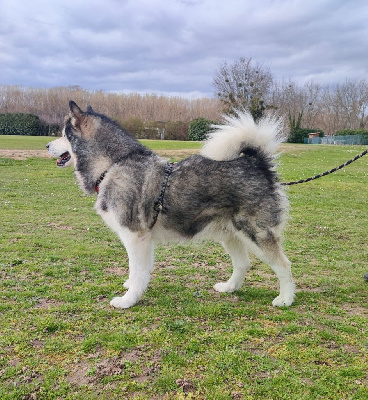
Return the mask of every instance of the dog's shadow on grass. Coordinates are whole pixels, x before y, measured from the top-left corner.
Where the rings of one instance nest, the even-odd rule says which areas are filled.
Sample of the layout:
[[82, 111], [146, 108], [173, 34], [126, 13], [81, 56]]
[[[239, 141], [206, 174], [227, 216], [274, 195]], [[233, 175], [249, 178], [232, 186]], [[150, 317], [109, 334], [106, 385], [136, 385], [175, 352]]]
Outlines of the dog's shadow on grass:
[[200, 287], [177, 287], [173, 284], [170, 284], [170, 289], [166, 288], [149, 288], [144, 299], [140, 300], [140, 305], [144, 304], [153, 306], [155, 304], [161, 307], [169, 307], [174, 304], [178, 305], [182, 304], [197, 303], [208, 304], [227, 303], [234, 306], [235, 304], [244, 305], [248, 303], [258, 303], [263, 306], [272, 304], [272, 300], [277, 296], [277, 291], [271, 291], [267, 288], [251, 287], [247, 287], [232, 293], [219, 293], [213, 289]]
[[277, 292], [266, 288], [253, 287], [249, 286], [228, 294], [230, 296], [235, 295], [240, 302], [248, 303], [252, 302], [256, 302], [262, 304], [271, 304], [273, 299], [277, 296]]

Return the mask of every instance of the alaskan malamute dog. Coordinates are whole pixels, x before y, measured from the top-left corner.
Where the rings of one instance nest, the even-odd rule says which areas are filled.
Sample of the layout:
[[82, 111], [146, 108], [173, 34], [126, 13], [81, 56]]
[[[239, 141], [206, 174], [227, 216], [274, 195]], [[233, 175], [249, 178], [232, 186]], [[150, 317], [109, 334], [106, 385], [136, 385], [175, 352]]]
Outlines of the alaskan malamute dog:
[[251, 267], [248, 252], [252, 253], [272, 268], [280, 281], [280, 294], [271, 302], [275, 306], [288, 306], [292, 304], [295, 290], [289, 262], [282, 249], [281, 234], [288, 213], [288, 202], [274, 168], [274, 153], [280, 141], [280, 121], [268, 116], [256, 124], [248, 113], [240, 112], [237, 117], [225, 117], [225, 124], [216, 126], [198, 155], [192, 156], [175, 164], [170, 164], [142, 145], [117, 124], [105, 116], [94, 112], [90, 106], [85, 113], [75, 103], [70, 101], [70, 114], [66, 119], [62, 137], [47, 144], [50, 155], [58, 158], [57, 165], [62, 168], [73, 164], [80, 187], [88, 194], [98, 193], [95, 208], [109, 227], [117, 233], [126, 248], [129, 258], [129, 278], [123, 286], [128, 289], [124, 296], [113, 298], [110, 304], [118, 308], [129, 308], [138, 302], [148, 285], [154, 262], [154, 244], [160, 242], [195, 240], [213, 240], [221, 243], [232, 259], [233, 273], [228, 281], [215, 284], [214, 289], [220, 292], [232, 292], [239, 289], [243, 283], [246, 273]]

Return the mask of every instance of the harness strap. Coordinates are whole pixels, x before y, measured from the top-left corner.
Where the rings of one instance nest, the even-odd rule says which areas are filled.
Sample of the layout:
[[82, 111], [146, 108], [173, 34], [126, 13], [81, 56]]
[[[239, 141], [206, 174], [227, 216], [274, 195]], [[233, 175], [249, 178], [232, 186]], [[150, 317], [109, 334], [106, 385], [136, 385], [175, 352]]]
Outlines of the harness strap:
[[155, 202], [153, 207], [155, 212], [154, 216], [153, 221], [150, 226], [151, 230], [155, 225], [157, 221], [158, 217], [160, 213], [164, 208], [164, 197], [169, 178], [173, 170], [173, 165], [172, 163], [168, 163], [165, 167], [164, 173], [164, 177], [161, 188], [161, 191], [158, 198]]

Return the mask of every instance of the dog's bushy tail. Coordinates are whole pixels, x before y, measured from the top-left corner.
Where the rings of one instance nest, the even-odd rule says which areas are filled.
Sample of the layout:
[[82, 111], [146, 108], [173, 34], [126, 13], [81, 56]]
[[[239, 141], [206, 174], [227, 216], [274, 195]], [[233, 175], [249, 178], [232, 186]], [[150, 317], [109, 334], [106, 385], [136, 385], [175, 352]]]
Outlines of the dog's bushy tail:
[[237, 116], [224, 116], [224, 125], [214, 125], [214, 131], [210, 133], [209, 137], [205, 142], [200, 152], [202, 156], [219, 161], [228, 161], [237, 158], [244, 149], [248, 148], [259, 149], [273, 158], [279, 145], [284, 139], [282, 132], [282, 119], [270, 116], [266, 116], [256, 123], [255, 123], [251, 114], [245, 111], [237, 112]]

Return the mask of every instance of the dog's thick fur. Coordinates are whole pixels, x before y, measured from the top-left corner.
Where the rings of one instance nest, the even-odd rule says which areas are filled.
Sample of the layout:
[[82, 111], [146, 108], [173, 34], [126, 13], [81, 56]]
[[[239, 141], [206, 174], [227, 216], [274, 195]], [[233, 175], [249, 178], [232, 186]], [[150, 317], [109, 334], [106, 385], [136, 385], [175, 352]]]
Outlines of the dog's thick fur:
[[[256, 124], [248, 113], [244, 112], [237, 117], [226, 117], [224, 125], [217, 126], [199, 154], [190, 157], [174, 165], [163, 194], [167, 162], [142, 145], [122, 128], [105, 116], [94, 112], [89, 106], [85, 113], [75, 103], [70, 101], [70, 114], [66, 119], [62, 137], [48, 144], [49, 154], [59, 158], [58, 166], [74, 165], [79, 184], [86, 193], [93, 194], [99, 188], [95, 208], [109, 227], [118, 234], [126, 248], [129, 258], [129, 278], [124, 285], [128, 290], [124, 296], [112, 299], [111, 305], [118, 308], [129, 308], [138, 302], [148, 285], [154, 262], [154, 243], [161, 242], [206, 239], [220, 242], [232, 258], [233, 272], [229, 281], [215, 284], [214, 289], [220, 292], [232, 292], [240, 288], [250, 267], [248, 252], [253, 253], [272, 268], [280, 281], [280, 294], [273, 301], [273, 306], [288, 306], [292, 304], [295, 290], [289, 262], [281, 247], [281, 233], [288, 213], [288, 202], [274, 168], [274, 153], [279, 143], [280, 124], [278, 120], [267, 117]], [[155, 206], [160, 195], [164, 195], [162, 209], [158, 216]]]

